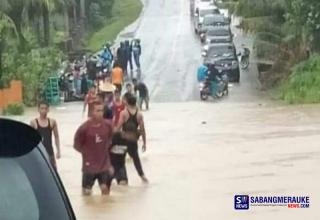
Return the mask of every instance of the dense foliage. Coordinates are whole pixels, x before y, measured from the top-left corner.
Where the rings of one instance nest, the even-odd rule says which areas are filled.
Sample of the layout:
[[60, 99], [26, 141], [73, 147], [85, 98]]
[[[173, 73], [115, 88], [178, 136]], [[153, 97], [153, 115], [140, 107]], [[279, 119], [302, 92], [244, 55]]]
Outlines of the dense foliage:
[[[224, 1], [225, 5], [232, 11], [241, 18], [240, 27], [247, 32], [253, 33], [255, 37], [254, 44], [255, 52], [258, 63], [273, 63], [273, 67], [267, 72], [260, 79], [264, 87], [274, 87], [286, 83], [282, 88], [282, 98], [289, 102], [311, 102], [320, 101], [318, 92], [315, 92], [320, 85], [317, 81], [317, 71], [320, 71], [317, 65], [313, 65], [313, 69], [308, 69], [309, 65], [319, 62], [319, 57], [316, 56], [305, 62], [312, 54], [317, 54], [320, 50], [320, 44], [318, 40], [320, 37], [320, 0], [234, 0], [232, 1]], [[297, 65], [292, 72], [292, 67]]]
[[282, 85], [281, 90], [281, 98], [288, 103], [292, 104], [301, 103], [319, 103], [320, 101], [320, 56], [317, 55], [312, 57], [307, 61], [301, 63], [297, 65], [293, 68], [293, 72], [290, 76], [288, 80]]
[[24, 112], [24, 105], [21, 103], [17, 103], [13, 104], [10, 104], [5, 108], [3, 112], [5, 116], [6, 115], [22, 115]]
[[71, 49], [65, 45], [71, 41], [73, 51], [85, 46], [81, 44], [88, 34], [95, 31], [103, 26], [105, 22], [112, 14], [112, 7], [115, 0], [11, 0], [0, 0], [0, 88], [7, 86], [9, 81], [13, 79], [19, 79], [23, 81], [24, 91], [24, 103], [27, 105], [34, 105], [41, 95], [44, 84], [48, 76], [54, 72], [60, 64], [63, 57], [62, 51], [67, 52]]

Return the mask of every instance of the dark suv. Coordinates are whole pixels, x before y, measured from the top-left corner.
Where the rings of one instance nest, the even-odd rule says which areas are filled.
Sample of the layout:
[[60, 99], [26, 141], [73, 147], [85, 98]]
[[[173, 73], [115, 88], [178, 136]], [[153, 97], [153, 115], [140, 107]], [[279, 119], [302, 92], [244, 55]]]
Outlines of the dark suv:
[[233, 40], [233, 36], [234, 36], [229, 26], [217, 26], [215, 27], [211, 27], [206, 30], [206, 32], [200, 35], [202, 44], [203, 43], [209, 44], [212, 43], [231, 43]]
[[227, 73], [230, 81], [233, 82], [239, 82], [240, 80], [240, 72], [239, 65], [237, 57], [236, 49], [233, 43], [229, 43], [221, 44], [223, 43], [219, 44], [214, 44], [208, 45], [208, 47], [202, 54], [204, 57], [204, 63], [214, 63], [217, 69]]
[[41, 138], [37, 131], [25, 124], [10, 120], [0, 118], [0, 210], [0, 220], [75, 220], [76, 218], [62, 183], [57, 173], [51, 166], [46, 152], [41, 142]]

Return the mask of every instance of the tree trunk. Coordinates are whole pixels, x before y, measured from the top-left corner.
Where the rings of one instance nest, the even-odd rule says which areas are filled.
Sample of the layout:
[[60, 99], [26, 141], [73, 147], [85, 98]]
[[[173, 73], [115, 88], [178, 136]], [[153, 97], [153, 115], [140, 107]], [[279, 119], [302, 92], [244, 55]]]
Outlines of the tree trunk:
[[80, 0], [80, 15], [81, 19], [80, 23], [81, 27], [81, 33], [83, 34], [86, 28], [86, 7], [85, 9], [86, 5], [86, 1], [84, 0]]
[[44, 4], [42, 8], [43, 9], [42, 11], [43, 15], [43, 19], [44, 35], [44, 44], [45, 46], [49, 46], [50, 40], [50, 24], [49, 11], [48, 9]]
[[2, 56], [3, 46], [3, 42], [1, 38], [0, 41], [0, 90], [2, 86], [1, 83], [2, 85], [2, 76], [3, 70], [2, 65], [3, 67], [2, 62]]
[[66, 39], [69, 38], [70, 34], [70, 25], [69, 20], [68, 9], [66, 9], [68, 8], [64, 9], [64, 21], [65, 25], [64, 23], [65, 27], [65, 37]]
[[26, 49], [27, 43], [27, 42], [22, 32], [22, 11], [18, 10], [11, 13], [9, 13], [9, 17], [13, 20], [14, 24], [15, 24], [18, 35], [19, 41], [19, 50], [24, 51]]
[[39, 44], [42, 45], [43, 39], [42, 41], [41, 30], [41, 26], [40, 21], [39, 19], [35, 19], [34, 21], [34, 25], [37, 39]]
[[78, 21], [77, 16], [77, 12], [75, 4], [73, 7], [73, 14], [74, 22], [74, 26], [78, 25], [77, 24], [77, 19]]
[[86, 8], [85, 10], [86, 5], [86, 1], [84, 0], [80, 0], [80, 15], [83, 20], [86, 16]]

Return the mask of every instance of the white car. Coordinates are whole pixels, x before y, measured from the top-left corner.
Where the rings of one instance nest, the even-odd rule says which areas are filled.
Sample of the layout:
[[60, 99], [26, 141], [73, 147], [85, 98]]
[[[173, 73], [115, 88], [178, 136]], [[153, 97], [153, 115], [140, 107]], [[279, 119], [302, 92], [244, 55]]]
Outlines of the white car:
[[194, 25], [195, 33], [198, 33], [203, 22], [205, 16], [208, 15], [220, 14], [220, 11], [216, 6], [212, 5], [201, 5], [201, 7], [196, 8], [195, 13]]

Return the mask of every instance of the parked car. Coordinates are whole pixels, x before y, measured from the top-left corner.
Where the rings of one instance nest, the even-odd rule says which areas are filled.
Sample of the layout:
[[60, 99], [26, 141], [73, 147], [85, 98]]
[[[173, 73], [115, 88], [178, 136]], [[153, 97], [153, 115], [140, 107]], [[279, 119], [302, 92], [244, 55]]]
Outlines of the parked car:
[[232, 40], [232, 36], [213, 36], [205, 40], [205, 44], [204, 48], [207, 47], [211, 44], [227, 43], [231, 43], [233, 42]]
[[220, 43], [219, 40], [222, 41], [226, 42], [224, 43], [232, 42], [233, 40], [233, 35], [229, 26], [218, 26], [214, 27], [207, 28], [205, 32], [200, 35], [201, 41], [203, 43], [208, 43], [206, 44], [214, 43], [217, 41], [216, 43]]
[[31, 219], [44, 220], [75, 220], [76, 218], [65, 190], [57, 172], [53, 168], [50, 163], [46, 151], [41, 143], [41, 138], [37, 131], [25, 124], [7, 119], [0, 119], [0, 203], [0, 220], [27, 220]]
[[206, 50], [202, 52], [202, 56], [204, 57], [204, 63], [210, 63], [215, 64], [215, 65], [217, 69], [227, 73], [228, 77], [231, 82], [239, 82], [240, 80], [240, 71], [235, 45], [232, 43], [226, 43], [224, 44], [211, 44]]
[[204, 17], [207, 15], [214, 14], [219, 14], [220, 12], [218, 8], [216, 6], [212, 5], [207, 5], [197, 8], [196, 9], [195, 15], [194, 24], [195, 33], [198, 33], [200, 29], [202, 24], [203, 24]]
[[229, 24], [229, 20], [221, 14], [212, 14], [210, 15], [206, 15], [203, 20], [202, 24], [201, 24], [199, 32], [200, 36], [205, 33], [211, 28], [213, 27], [220, 26], [228, 26]]
[[201, 7], [211, 5], [215, 5], [215, 1], [213, 0], [190, 0], [191, 2], [193, 1], [194, 3], [194, 9], [193, 13], [197, 12], [195, 10], [195, 9]]

